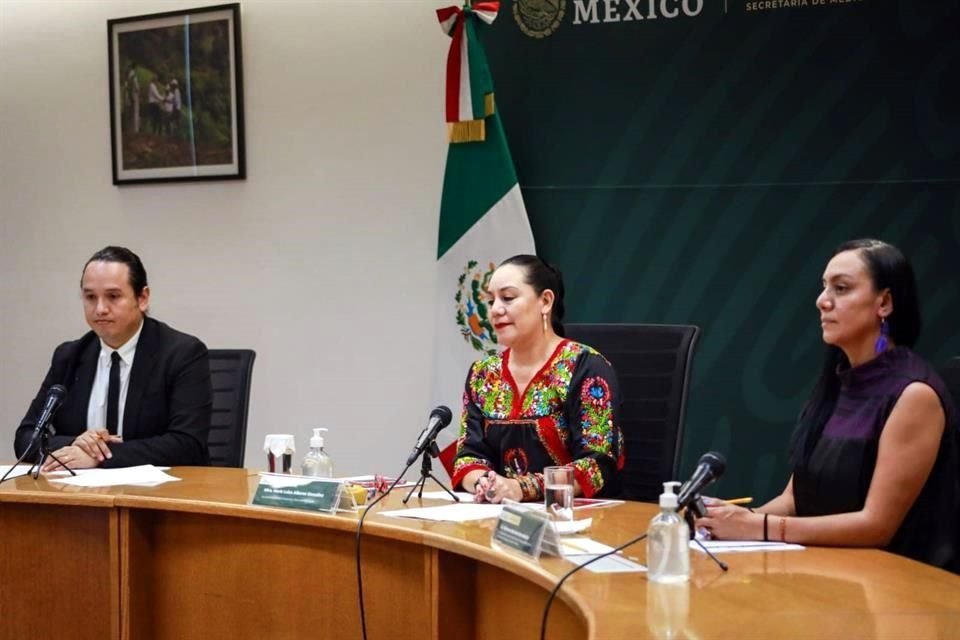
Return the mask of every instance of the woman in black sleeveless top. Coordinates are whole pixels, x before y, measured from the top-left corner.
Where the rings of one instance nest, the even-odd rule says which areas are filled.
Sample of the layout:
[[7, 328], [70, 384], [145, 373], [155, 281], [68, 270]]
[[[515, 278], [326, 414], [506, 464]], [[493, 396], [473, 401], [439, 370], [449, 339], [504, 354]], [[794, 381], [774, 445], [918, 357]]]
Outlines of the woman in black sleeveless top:
[[910, 349], [918, 337], [921, 321], [912, 266], [894, 246], [875, 240], [857, 240], [842, 245], [827, 265], [817, 303], [827, 355], [822, 375], [800, 419], [792, 441], [792, 475], [781, 495], [754, 511], [723, 505], [712, 506], [698, 523], [719, 538], [781, 540], [813, 545], [878, 547], [946, 569], [960, 571], [960, 464], [958, 454], [960, 421], [945, 385], [929, 365]]

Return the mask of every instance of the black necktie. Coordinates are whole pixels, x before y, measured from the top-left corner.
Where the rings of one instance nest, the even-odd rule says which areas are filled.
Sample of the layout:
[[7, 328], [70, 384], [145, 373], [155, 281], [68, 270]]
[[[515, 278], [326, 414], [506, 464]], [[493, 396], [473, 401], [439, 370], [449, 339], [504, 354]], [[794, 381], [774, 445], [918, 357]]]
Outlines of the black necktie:
[[111, 352], [111, 362], [107, 398], [107, 413], [106, 420], [107, 428], [110, 434], [117, 434], [118, 430], [118, 411], [120, 387], [120, 357], [117, 351]]

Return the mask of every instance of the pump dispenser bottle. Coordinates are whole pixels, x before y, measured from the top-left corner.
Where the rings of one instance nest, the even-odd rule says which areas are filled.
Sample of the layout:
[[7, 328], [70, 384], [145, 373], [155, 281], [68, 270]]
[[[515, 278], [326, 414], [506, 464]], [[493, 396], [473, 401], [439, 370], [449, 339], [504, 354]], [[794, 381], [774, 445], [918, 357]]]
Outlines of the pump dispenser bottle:
[[661, 511], [651, 522], [648, 530], [647, 547], [648, 580], [661, 583], [675, 583], [687, 581], [690, 575], [689, 548], [689, 527], [677, 512], [678, 500], [677, 492], [680, 482], [663, 482], [663, 492], [659, 498]]
[[329, 430], [325, 428], [313, 428], [313, 435], [310, 439], [310, 446], [302, 465], [302, 475], [315, 477], [328, 478], [333, 476], [333, 463], [331, 459], [324, 449], [324, 439], [321, 433]]

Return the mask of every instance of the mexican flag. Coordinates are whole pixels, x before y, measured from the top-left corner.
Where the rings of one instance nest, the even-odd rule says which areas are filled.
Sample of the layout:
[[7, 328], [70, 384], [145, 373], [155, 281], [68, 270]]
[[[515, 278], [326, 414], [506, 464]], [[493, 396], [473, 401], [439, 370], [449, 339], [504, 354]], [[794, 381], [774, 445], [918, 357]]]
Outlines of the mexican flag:
[[451, 7], [436, 11], [443, 29], [452, 38], [447, 63], [446, 111], [450, 141], [445, 171], [440, 213], [437, 258], [438, 274], [435, 313], [433, 404], [449, 405], [454, 415], [453, 423], [438, 438], [445, 467], [449, 470], [458, 431], [464, 382], [471, 362], [498, 350], [485, 291], [496, 264], [514, 254], [535, 253], [534, 241], [500, 118], [495, 107], [492, 79], [477, 32], [495, 19], [500, 2], [474, 2], [463, 7]]

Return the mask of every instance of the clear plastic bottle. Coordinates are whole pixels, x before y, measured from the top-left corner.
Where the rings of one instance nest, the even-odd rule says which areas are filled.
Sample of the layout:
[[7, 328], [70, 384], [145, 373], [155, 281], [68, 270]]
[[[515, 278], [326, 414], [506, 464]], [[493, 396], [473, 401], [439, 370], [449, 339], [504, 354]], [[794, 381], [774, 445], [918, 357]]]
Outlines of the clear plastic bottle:
[[664, 490], [659, 499], [661, 511], [651, 522], [648, 530], [647, 549], [648, 580], [661, 583], [676, 583], [688, 580], [690, 575], [689, 548], [689, 527], [677, 512], [678, 497], [676, 492], [680, 482], [663, 482]]
[[324, 439], [321, 433], [329, 430], [325, 428], [313, 428], [313, 435], [310, 439], [310, 447], [304, 459], [302, 466], [302, 475], [324, 478], [328, 478], [333, 477], [334, 472], [332, 459], [326, 452], [324, 448]]

